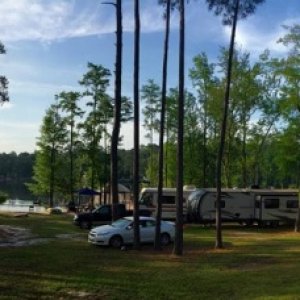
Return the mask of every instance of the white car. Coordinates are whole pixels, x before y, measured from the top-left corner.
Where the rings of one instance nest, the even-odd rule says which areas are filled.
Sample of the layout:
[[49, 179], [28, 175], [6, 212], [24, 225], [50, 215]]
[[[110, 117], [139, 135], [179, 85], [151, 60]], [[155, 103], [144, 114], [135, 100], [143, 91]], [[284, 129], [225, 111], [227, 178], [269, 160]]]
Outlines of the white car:
[[[125, 244], [132, 244], [134, 239], [133, 220], [133, 216], [122, 218], [114, 222], [110, 225], [105, 225], [93, 228], [89, 233], [88, 238], [88, 242], [97, 245], [109, 245], [113, 247], [118, 248]], [[140, 241], [143, 243], [154, 242], [155, 238], [155, 219], [151, 217], [146, 217], [140, 216], [139, 220], [140, 230]], [[175, 227], [174, 223], [165, 221], [161, 221], [161, 245], [167, 245], [174, 240], [175, 232]]]

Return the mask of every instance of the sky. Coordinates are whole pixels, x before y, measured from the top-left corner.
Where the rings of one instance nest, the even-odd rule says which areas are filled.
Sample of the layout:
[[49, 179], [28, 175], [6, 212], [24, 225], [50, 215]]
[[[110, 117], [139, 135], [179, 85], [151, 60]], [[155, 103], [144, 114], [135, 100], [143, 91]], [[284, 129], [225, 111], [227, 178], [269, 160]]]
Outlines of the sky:
[[[115, 13], [112, 6], [101, 4], [102, 0], [0, 0], [0, 40], [4, 43], [7, 53], [0, 56], [0, 74], [8, 77], [10, 102], [0, 106], [0, 152], [32, 152], [36, 150], [36, 142], [46, 109], [53, 103], [56, 95], [63, 91], [82, 91], [78, 83], [87, 69], [87, 63], [100, 64], [113, 71], [115, 55]], [[254, 61], [264, 49], [269, 49], [274, 57], [284, 56], [288, 50], [276, 41], [286, 33], [282, 25], [300, 24], [300, 11], [299, 0], [267, 0], [257, 8], [256, 13], [238, 23], [236, 41], [239, 48], [249, 52]], [[186, 7], [186, 56], [185, 60], [186, 86], [189, 90], [192, 86], [187, 74], [192, 65], [193, 57], [202, 52], [206, 53], [210, 61], [216, 61], [220, 48], [229, 46], [230, 28], [222, 25], [221, 19], [208, 10], [205, 0], [190, 0]], [[163, 9], [157, 5], [158, 0], [141, 0], [141, 86], [153, 78], [159, 85], [161, 82], [162, 56], [164, 34]], [[122, 85], [123, 94], [132, 98], [133, 80], [133, 0], [123, 0], [123, 62]], [[178, 15], [175, 11], [172, 16], [171, 25], [168, 87], [176, 87], [178, 80]], [[124, 137], [123, 147], [129, 149], [133, 147], [133, 124], [130, 122], [122, 126], [121, 133]], [[147, 143], [144, 131], [141, 127], [141, 143]], [[113, 95], [113, 77], [108, 92]]]

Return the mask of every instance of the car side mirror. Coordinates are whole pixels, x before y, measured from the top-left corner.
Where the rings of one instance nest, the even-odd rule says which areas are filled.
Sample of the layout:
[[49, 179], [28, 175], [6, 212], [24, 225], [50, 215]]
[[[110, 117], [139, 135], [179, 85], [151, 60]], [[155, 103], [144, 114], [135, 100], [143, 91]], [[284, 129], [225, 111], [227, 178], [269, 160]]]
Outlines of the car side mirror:
[[133, 228], [133, 226], [131, 225], [129, 225], [125, 228], [128, 230], [132, 230]]

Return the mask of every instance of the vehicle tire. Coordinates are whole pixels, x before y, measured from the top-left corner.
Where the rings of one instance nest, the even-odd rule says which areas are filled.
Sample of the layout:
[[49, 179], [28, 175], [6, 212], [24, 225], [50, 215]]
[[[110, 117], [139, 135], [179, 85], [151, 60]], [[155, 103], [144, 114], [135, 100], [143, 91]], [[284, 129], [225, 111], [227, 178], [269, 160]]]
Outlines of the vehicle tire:
[[160, 242], [162, 246], [166, 246], [166, 245], [170, 244], [171, 240], [170, 235], [167, 233], [162, 233], [160, 238]]
[[245, 219], [247, 220], [240, 220], [239, 223], [241, 226], [247, 227], [251, 227], [253, 225], [253, 221], [249, 219]]
[[279, 221], [271, 221], [270, 227], [271, 226], [273, 228], [277, 228], [279, 225]]
[[112, 237], [111, 238], [109, 242], [109, 245], [114, 248], [121, 248], [121, 247], [123, 244], [123, 240], [121, 236], [117, 235]]
[[90, 229], [91, 227], [91, 223], [87, 221], [84, 221], [80, 222], [80, 228], [85, 229]]

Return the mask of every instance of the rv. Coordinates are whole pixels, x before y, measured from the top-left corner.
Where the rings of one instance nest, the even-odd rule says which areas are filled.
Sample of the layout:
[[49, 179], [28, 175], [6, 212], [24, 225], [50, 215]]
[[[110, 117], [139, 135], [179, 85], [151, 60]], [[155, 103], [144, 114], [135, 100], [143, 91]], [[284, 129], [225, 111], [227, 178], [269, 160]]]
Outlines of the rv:
[[[175, 201], [176, 195], [176, 188], [163, 188], [162, 193], [162, 219], [171, 220], [176, 220], [176, 205]], [[155, 216], [157, 205], [158, 196], [157, 194], [158, 188], [143, 188], [141, 191], [139, 201], [139, 207], [144, 210], [146, 209], [150, 211], [152, 216]], [[190, 194], [195, 191], [195, 187], [191, 186], [184, 186], [183, 191], [183, 217], [186, 221], [187, 213], [187, 200]]]
[[[237, 222], [241, 224], [249, 225], [256, 223], [262, 226], [277, 226], [281, 224], [294, 222], [296, 217], [299, 203], [298, 200], [298, 192], [295, 190], [279, 190], [239, 189], [222, 189], [221, 198], [221, 216], [223, 221]], [[216, 189], [199, 189], [191, 194], [188, 200], [187, 207], [187, 217], [189, 222], [204, 223], [215, 222], [216, 206]]]

